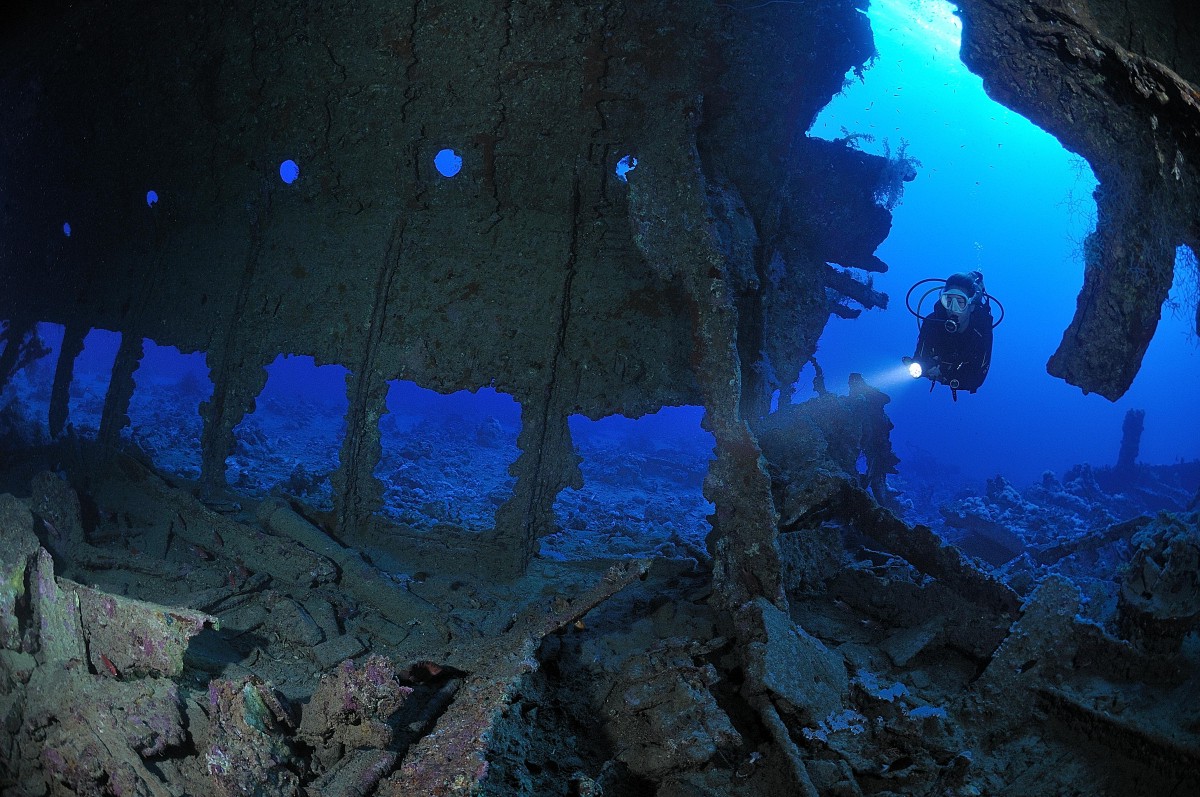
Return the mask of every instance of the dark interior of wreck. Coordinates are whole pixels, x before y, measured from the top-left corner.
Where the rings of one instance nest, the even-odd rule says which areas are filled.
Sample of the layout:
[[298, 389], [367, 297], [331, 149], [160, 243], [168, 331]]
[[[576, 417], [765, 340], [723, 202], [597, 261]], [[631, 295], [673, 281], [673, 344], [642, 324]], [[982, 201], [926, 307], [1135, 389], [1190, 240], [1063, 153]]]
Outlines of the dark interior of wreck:
[[[13, 795], [1180, 795], [1200, 793], [1200, 540], [1195, 511], [1148, 512], [1052, 545], [1020, 546], [996, 562], [899, 518], [855, 466], [861, 455], [879, 475], [894, 465], [882, 395], [867, 385], [768, 412], [772, 394], [795, 383], [829, 319], [888, 304], [871, 282], [892, 217], [876, 198], [910, 176], [887, 159], [805, 135], [815, 116], [874, 50], [864, 0], [365, 2], [102, 0], [16, 4], [0, 14], [0, 382], [34, 357], [36, 323], [64, 325], [48, 416], [53, 440], [32, 446], [9, 434], [0, 453], [0, 789]], [[964, 61], [995, 99], [1051, 132], [1096, 172], [1098, 216], [1075, 315], [1047, 369], [1054, 376], [1115, 401], [1133, 382], [1170, 288], [1176, 246], [1200, 250], [1200, 22], [1181, 0], [960, 0]], [[648, 561], [551, 562], [537, 555], [557, 494], [581, 480], [567, 417], [637, 416], [680, 405], [700, 405], [716, 446], [703, 491], [715, 507], [704, 544]], [[380, 432], [388, 381], [401, 378], [442, 393], [493, 387], [522, 408], [515, 488], [483, 534], [446, 525], [421, 533], [381, 515]], [[286, 495], [252, 501], [225, 483], [225, 457], [281, 351], [346, 367], [348, 407], [331, 512]], [[205, 355], [215, 391], [203, 405], [199, 480], [164, 475], [122, 437], [144, 339]], [[73, 363], [93, 327], [122, 334], [97, 436], [74, 435], [67, 410]], [[433, 155], [450, 144], [464, 157], [462, 174], [442, 180]], [[288, 156], [303, 160], [305, 178], [287, 186], [274, 170]], [[1098, 476], [1136, 491], [1142, 475], [1133, 464]], [[148, 183], [173, 200], [137, 213]], [[625, 181], [613, 169], [624, 156], [639, 159]], [[59, 232], [68, 205], [77, 235]]]

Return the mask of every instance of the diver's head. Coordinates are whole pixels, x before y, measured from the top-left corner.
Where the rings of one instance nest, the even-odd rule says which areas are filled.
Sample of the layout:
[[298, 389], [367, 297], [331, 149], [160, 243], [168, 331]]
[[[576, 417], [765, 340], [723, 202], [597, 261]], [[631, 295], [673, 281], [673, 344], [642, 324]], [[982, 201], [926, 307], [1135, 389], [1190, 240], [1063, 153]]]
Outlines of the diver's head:
[[983, 276], [981, 271], [952, 273], [945, 281], [939, 300], [947, 316], [946, 329], [950, 332], [964, 332], [967, 328], [972, 310], [985, 300], [986, 295], [983, 285]]
[[939, 301], [946, 314], [947, 318], [945, 324], [948, 332], [964, 332], [969, 323], [972, 300], [963, 289], [956, 287], [947, 287], [942, 291]]
[[976, 270], [968, 272], [960, 272], [952, 274], [945, 280], [945, 289], [956, 288], [962, 291], [971, 299], [975, 299], [984, 290], [983, 281], [983, 275], [981, 271]]

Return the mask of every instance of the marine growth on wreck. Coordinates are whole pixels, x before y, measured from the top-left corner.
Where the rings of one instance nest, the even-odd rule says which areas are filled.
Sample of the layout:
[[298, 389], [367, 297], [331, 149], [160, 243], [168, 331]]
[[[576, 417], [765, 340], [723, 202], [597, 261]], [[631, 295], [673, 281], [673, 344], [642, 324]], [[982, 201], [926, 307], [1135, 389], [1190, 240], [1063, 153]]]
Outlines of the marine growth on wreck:
[[[1200, 33], [1181, 3], [1035, 0], [837, 0], [309, 4], [290, 0], [177, 3], [13, 3], [0, 13], [0, 794], [10, 795], [735, 795], [1186, 795], [1200, 791], [1200, 453], [1197, 283]], [[955, 337], [966, 330], [981, 340], [975, 374]]]

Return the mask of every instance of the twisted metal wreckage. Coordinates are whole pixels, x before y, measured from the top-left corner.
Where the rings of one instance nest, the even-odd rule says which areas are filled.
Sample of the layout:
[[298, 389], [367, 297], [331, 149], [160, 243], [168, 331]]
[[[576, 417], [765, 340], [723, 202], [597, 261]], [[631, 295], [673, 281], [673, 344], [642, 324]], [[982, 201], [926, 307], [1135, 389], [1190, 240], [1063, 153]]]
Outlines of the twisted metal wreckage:
[[[904, 524], [861, 486], [854, 466], [860, 452], [882, 473], [893, 466], [882, 395], [865, 386], [767, 414], [771, 393], [794, 383], [831, 313], [851, 317], [888, 301], [862, 275], [887, 269], [873, 253], [891, 227], [887, 200], [915, 175], [901, 163], [804, 136], [816, 113], [872, 54], [868, 21], [856, 0], [758, 3], [369, 3], [328, 6], [283, 2], [148, 4], [131, 1], [12, 10], [0, 62], [3, 292], [5, 380], [31, 355], [37, 321], [65, 325], [48, 418], [57, 443], [5, 453], [9, 495], [0, 497], [0, 713], [4, 790], [32, 794], [779, 794], [1057, 794], [1097, 787], [1183, 793], [1200, 760], [1195, 709], [1175, 698], [1195, 689], [1194, 517], [1171, 516], [1104, 531], [1103, 540], [1137, 538], [1139, 582], [1124, 581], [1119, 637], [1087, 617], [1085, 594], [1071, 579], [1053, 574], [1020, 588], [986, 571], [924, 527]], [[1030, 117], [1088, 160], [1101, 183], [1079, 306], [1049, 371], [1113, 399], [1127, 390], [1156, 325], [1180, 243], [1197, 248], [1197, 28], [1170, 3], [962, 0], [964, 59], [998, 100]], [[707, 549], [686, 557], [594, 569], [537, 559], [559, 491], [582, 482], [566, 420], [699, 403], [716, 444], [704, 491], [715, 507]], [[483, 535], [444, 526], [431, 536], [382, 519], [377, 465], [388, 381], [399, 377], [442, 392], [491, 386], [521, 402], [516, 488]], [[280, 351], [347, 366], [349, 406], [331, 514], [275, 499], [235, 511], [224, 483], [224, 459]], [[145, 338], [206, 355], [215, 390], [203, 407], [202, 476], [194, 491], [166, 480], [120, 444]], [[122, 333], [97, 441], [64, 436], [73, 363], [90, 328]], [[463, 153], [463, 173], [441, 180], [432, 158], [445, 145]], [[273, 179], [274, 164], [298, 153], [306, 176], [290, 186]], [[146, 183], [172, 200], [134, 213]], [[638, 166], [619, 180], [613, 166], [628, 155]], [[55, 234], [68, 207], [75, 234]]]

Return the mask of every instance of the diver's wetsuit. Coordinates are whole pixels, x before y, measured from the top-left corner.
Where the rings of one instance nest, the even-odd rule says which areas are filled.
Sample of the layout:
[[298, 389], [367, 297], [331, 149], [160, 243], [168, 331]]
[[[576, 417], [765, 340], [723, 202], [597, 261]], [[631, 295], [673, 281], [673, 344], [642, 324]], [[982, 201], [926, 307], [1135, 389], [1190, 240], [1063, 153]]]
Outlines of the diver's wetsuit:
[[936, 303], [933, 311], [922, 322], [913, 359], [921, 364], [926, 376], [937, 366], [940, 372], [932, 379], [958, 390], [965, 390], [973, 393], [982, 385], [990, 366], [993, 337], [992, 317], [989, 305], [974, 306], [966, 331], [950, 332], [945, 326], [950, 317], [942, 304]]

